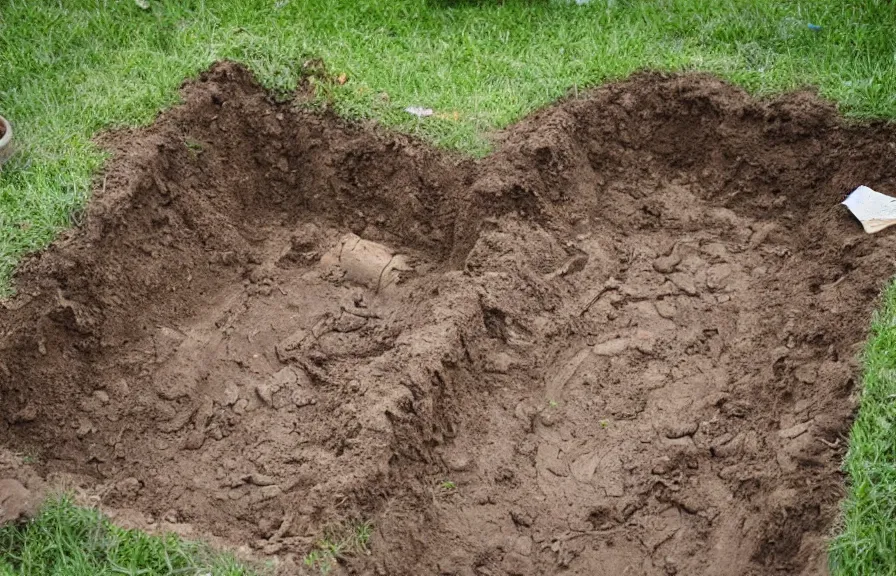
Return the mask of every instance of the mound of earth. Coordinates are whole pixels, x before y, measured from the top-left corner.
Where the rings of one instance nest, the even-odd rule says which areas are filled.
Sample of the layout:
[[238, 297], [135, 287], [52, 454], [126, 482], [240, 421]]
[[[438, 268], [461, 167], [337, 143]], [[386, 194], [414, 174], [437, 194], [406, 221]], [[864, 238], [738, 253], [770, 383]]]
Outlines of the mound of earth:
[[184, 101], [148, 128], [112, 138], [116, 153], [88, 208], [84, 224], [23, 264], [17, 278], [18, 295], [0, 311], [0, 428], [4, 450], [35, 457], [30, 465], [0, 459], [6, 476], [67, 480], [111, 510], [151, 528], [175, 528], [275, 557], [285, 573], [299, 573], [303, 557], [333, 524], [372, 522], [370, 554], [347, 555], [338, 569], [354, 574], [403, 575], [670, 575], [816, 574], [825, 570], [825, 539], [837, 515], [844, 482], [838, 470], [852, 413], [858, 353], [877, 294], [894, 270], [894, 235], [868, 236], [837, 202], [860, 182], [884, 191], [896, 189], [896, 132], [888, 126], [850, 126], [811, 94], [797, 94], [763, 103], [711, 77], [645, 74], [535, 114], [501, 136], [500, 151], [480, 161], [458, 158], [411, 140], [276, 103], [238, 65], [220, 64], [184, 89]]

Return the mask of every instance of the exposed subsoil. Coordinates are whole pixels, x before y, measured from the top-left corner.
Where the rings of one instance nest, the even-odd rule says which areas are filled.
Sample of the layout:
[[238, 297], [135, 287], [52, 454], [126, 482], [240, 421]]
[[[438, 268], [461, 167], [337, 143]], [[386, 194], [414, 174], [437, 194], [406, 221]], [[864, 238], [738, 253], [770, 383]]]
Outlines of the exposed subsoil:
[[878, 291], [894, 271], [894, 235], [868, 236], [838, 203], [857, 184], [896, 191], [896, 131], [885, 126], [848, 126], [828, 104], [805, 92], [763, 103], [711, 77], [645, 74], [535, 114], [502, 135], [499, 151], [482, 161], [462, 160], [409, 139], [276, 104], [239, 66], [221, 64], [184, 89], [185, 103], [162, 115], [151, 128], [111, 138], [116, 153], [79, 227], [20, 267], [17, 296], [0, 309], [0, 474], [34, 488], [43, 481], [77, 486], [119, 517], [149, 528], [181, 530], [277, 558], [284, 573], [302, 573], [302, 557], [333, 523], [374, 522], [370, 553], [349, 555], [338, 569], [357, 574], [529, 575], [823, 574], [826, 545], [844, 489], [839, 467], [854, 405], [858, 353]]

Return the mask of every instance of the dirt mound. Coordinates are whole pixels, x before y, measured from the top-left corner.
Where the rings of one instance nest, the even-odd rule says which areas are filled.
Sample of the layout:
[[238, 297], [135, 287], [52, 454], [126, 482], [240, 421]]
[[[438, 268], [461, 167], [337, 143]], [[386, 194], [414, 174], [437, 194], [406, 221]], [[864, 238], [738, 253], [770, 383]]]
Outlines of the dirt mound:
[[116, 156], [88, 208], [85, 224], [21, 267], [17, 295], [0, 313], [0, 428], [5, 448], [37, 457], [28, 470], [72, 477], [106, 506], [152, 527], [176, 527], [276, 556], [287, 573], [301, 571], [301, 558], [333, 523], [373, 521], [372, 554], [347, 557], [342, 569], [358, 574], [813, 574], [825, 571], [824, 539], [836, 515], [843, 484], [838, 469], [853, 407], [857, 354], [877, 292], [893, 271], [893, 234], [868, 237], [836, 202], [857, 184], [896, 190], [892, 128], [847, 126], [824, 104], [804, 93], [763, 104], [710, 77], [643, 75], [534, 115], [504, 134], [500, 151], [480, 162], [455, 158], [400, 136], [378, 133], [275, 103], [237, 66], [224, 63], [185, 88], [185, 101], [148, 129], [115, 137]]

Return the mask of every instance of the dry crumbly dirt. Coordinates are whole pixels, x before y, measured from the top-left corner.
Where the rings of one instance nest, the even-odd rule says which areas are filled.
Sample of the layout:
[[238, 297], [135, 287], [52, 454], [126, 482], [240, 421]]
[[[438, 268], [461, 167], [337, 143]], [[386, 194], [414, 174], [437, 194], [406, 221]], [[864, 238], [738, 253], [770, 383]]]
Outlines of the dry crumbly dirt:
[[241, 67], [225, 62], [184, 88], [185, 101], [148, 128], [110, 138], [116, 153], [79, 227], [21, 266], [16, 296], [0, 308], [0, 474], [36, 489], [44, 483], [76, 486], [122, 520], [157, 529], [174, 529], [275, 558], [284, 574], [303, 573], [302, 557], [333, 524], [372, 521], [371, 553], [348, 556], [338, 570], [364, 575], [714, 575], [817, 574], [825, 572], [825, 547], [844, 489], [839, 467], [854, 406], [858, 353], [878, 291], [894, 271], [892, 233], [868, 236], [838, 203], [857, 184], [896, 190], [895, 129], [883, 125], [849, 126], [829, 106], [806, 92], [763, 103], [709, 76], [644, 74], [539, 112], [502, 134], [499, 151], [480, 161], [457, 158], [409, 139], [276, 104]]

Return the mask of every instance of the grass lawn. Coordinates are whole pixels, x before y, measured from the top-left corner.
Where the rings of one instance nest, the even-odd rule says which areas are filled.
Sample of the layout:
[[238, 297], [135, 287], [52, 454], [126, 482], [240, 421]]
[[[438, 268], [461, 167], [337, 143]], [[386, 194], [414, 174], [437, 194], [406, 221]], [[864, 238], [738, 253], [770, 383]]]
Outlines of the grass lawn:
[[[321, 57], [333, 74], [346, 74], [347, 83], [329, 87], [331, 106], [347, 117], [371, 117], [444, 146], [479, 155], [488, 152], [488, 133], [565, 94], [646, 68], [708, 70], [763, 95], [813, 84], [851, 116], [896, 118], [896, 9], [889, 0], [593, 0], [583, 7], [557, 0], [459, 1], [437, 0], [145, 0], [146, 10], [134, 0], [2, 0], [0, 7], [0, 113], [13, 121], [19, 153], [0, 175], [0, 291], [8, 290], [8, 278], [22, 254], [45, 247], [58, 231], [75, 221], [104, 158], [90, 140], [102, 128], [149, 123], [158, 111], [176, 102], [178, 84], [222, 58], [245, 62], [265, 85], [286, 96], [295, 86], [305, 60]], [[891, 397], [896, 391], [896, 291], [889, 293], [866, 354], [866, 389], [847, 464], [853, 482], [842, 533], [833, 544], [832, 564], [836, 574], [896, 574], [896, 436], [891, 429], [896, 419]], [[84, 516], [66, 504], [50, 508], [51, 517], [14, 534], [5, 529], [0, 544], [14, 546], [9, 558], [0, 558], [0, 574], [81, 574], [58, 569], [62, 562], [82, 562], [88, 573], [114, 572], [109, 555], [87, 556], [57, 543], [84, 538], [89, 552], [94, 533], [83, 528]], [[137, 553], [113, 561], [154, 562], [146, 551], [164, 549], [165, 543], [105, 529]], [[411, 104], [433, 107], [438, 116], [421, 121], [402, 111]]]
[[202, 545], [185, 542], [171, 535], [163, 537], [151, 537], [138, 531], [121, 529], [111, 524], [94, 510], [79, 508], [64, 499], [49, 503], [38, 518], [26, 526], [0, 528], [0, 550], [5, 551], [0, 557], [0, 576], [131, 576], [182, 575], [249, 576], [250, 572], [230, 558], [212, 552]]
[[864, 354], [864, 387], [861, 408], [851, 433], [850, 446], [845, 465], [851, 481], [850, 495], [845, 504], [844, 526], [841, 533], [833, 543], [831, 559], [835, 575], [896, 575], [896, 284], [892, 284], [885, 293], [882, 306], [873, 320], [871, 337]]

